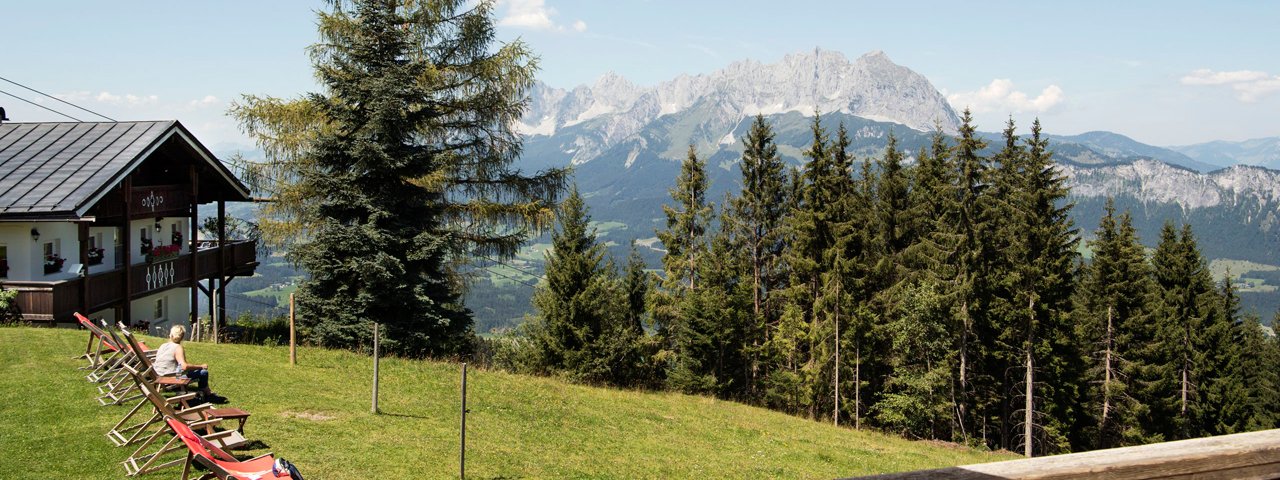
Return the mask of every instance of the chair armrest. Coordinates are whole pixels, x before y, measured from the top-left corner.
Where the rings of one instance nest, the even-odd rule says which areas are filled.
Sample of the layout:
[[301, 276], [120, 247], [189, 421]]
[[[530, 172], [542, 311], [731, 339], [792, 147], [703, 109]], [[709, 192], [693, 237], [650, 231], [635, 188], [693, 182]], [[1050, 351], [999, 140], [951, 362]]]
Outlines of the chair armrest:
[[199, 394], [192, 392], [173, 396], [173, 397], [166, 397], [166, 403], [175, 404], [185, 402], [194, 398]]

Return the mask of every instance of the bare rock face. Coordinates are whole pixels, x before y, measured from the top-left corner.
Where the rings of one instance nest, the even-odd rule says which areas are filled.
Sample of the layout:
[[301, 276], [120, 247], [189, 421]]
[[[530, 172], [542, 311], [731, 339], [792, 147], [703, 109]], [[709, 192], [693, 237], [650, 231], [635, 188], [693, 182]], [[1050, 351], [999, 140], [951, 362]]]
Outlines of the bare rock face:
[[878, 121], [897, 123], [918, 131], [932, 131], [936, 126], [951, 134], [957, 131], [960, 121], [942, 94], [924, 77], [891, 61], [882, 51], [871, 52], [851, 62], [840, 52], [818, 50], [788, 55], [775, 65], [749, 60], [739, 61], [711, 74], [684, 75], [652, 87], [639, 87], [611, 72], [601, 77], [594, 85], [577, 87], [568, 91], [537, 84], [530, 92], [528, 111], [517, 127], [522, 134], [533, 136], [573, 135], [563, 143], [574, 146], [572, 164], [586, 163], [610, 147], [635, 139], [638, 133], [669, 115], [681, 115], [691, 118], [680, 126], [694, 133], [691, 143], [721, 144], [735, 125], [749, 116], [797, 112], [804, 114], [840, 112]]

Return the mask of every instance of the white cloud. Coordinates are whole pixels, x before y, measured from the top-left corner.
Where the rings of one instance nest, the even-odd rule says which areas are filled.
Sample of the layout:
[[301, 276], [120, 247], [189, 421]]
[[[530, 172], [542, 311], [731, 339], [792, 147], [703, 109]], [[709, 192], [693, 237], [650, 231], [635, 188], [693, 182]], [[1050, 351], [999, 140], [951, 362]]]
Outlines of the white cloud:
[[[555, 22], [552, 18], [558, 14], [555, 9], [546, 5], [544, 0], [505, 0], [501, 2], [506, 8], [505, 15], [498, 20], [498, 25], [536, 30], [562, 32], [566, 31], [566, 27]], [[580, 19], [573, 22], [571, 27], [574, 32], [584, 32], [587, 28], [586, 23]]]
[[1209, 69], [1197, 69], [1181, 78], [1181, 84], [1191, 86], [1228, 86], [1235, 91], [1238, 99], [1251, 104], [1270, 94], [1280, 91], [1280, 75], [1273, 76], [1265, 72], [1245, 70], [1216, 72]]
[[128, 106], [132, 107], [156, 104], [160, 100], [157, 95], [116, 94], [106, 91], [102, 91], [96, 94], [89, 91], [74, 91], [71, 92], [53, 95], [54, 97], [71, 103], [84, 102], [95, 102], [101, 104], [105, 104], [121, 106]]
[[1245, 70], [1226, 72], [1217, 72], [1207, 69], [1198, 69], [1183, 77], [1180, 81], [1185, 85], [1220, 85], [1245, 82], [1251, 82], [1265, 79], [1269, 76], [1264, 72], [1252, 71]]
[[1005, 113], [1046, 112], [1065, 101], [1064, 91], [1058, 85], [1050, 85], [1042, 90], [1040, 94], [1034, 98], [1030, 98], [1026, 93], [1015, 90], [1013, 82], [1008, 79], [995, 79], [989, 84], [976, 91], [959, 93], [947, 95], [947, 99], [954, 108], [961, 109], [968, 108], [975, 113], [993, 112]]
[[211, 95], [207, 95], [201, 99], [193, 100], [188, 102], [188, 106], [195, 108], [207, 107], [219, 104], [219, 99], [215, 96]]

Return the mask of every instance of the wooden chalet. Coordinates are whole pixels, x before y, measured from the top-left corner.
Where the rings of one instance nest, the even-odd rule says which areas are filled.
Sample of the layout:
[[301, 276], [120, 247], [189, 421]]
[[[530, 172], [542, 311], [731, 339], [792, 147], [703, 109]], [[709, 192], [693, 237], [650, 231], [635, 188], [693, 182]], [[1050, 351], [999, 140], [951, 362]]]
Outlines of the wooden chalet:
[[[157, 334], [176, 323], [188, 325], [197, 315], [201, 291], [208, 297], [211, 317], [225, 319], [225, 287], [233, 277], [252, 275], [257, 264], [254, 242], [226, 238], [225, 203], [252, 201], [249, 190], [178, 121], [150, 121], [146, 122], [0, 123], [0, 288], [17, 290], [17, 309], [25, 321], [48, 325], [73, 324], [73, 311], [148, 328]], [[201, 219], [216, 212], [217, 233], [201, 239], [198, 230]]]

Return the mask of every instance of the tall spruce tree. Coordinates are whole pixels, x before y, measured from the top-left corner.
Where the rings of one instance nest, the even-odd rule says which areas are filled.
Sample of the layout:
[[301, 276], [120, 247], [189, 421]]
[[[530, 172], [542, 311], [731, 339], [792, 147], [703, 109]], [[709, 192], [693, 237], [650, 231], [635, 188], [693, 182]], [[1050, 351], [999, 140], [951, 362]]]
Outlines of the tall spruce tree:
[[726, 202], [726, 215], [732, 220], [724, 224], [733, 228], [732, 234], [745, 251], [752, 295], [752, 318], [747, 331], [751, 349], [749, 389], [755, 391], [757, 380], [761, 374], [760, 349], [770, 328], [776, 326], [777, 304], [774, 293], [786, 283], [782, 273], [781, 257], [783, 249], [783, 219], [787, 206], [787, 179], [784, 162], [778, 154], [773, 131], [762, 115], [757, 115], [743, 141], [743, 152], [740, 164], [742, 186], [740, 195]]
[[1103, 449], [1147, 443], [1150, 439], [1140, 420], [1149, 416], [1147, 407], [1137, 400], [1142, 366], [1140, 359], [1141, 349], [1150, 342], [1150, 303], [1154, 286], [1143, 249], [1127, 211], [1117, 217], [1113, 200], [1108, 199], [1103, 217], [1089, 245], [1093, 255], [1078, 284], [1075, 313], [1080, 349], [1088, 366], [1083, 375], [1084, 398], [1079, 429], [1084, 433], [1074, 446], [1079, 449]]
[[1159, 288], [1159, 311], [1156, 315], [1156, 337], [1145, 360], [1149, 370], [1144, 401], [1152, 408], [1150, 431], [1161, 433], [1166, 441], [1200, 436], [1204, 413], [1201, 392], [1206, 353], [1204, 349], [1203, 329], [1210, 320], [1211, 309], [1216, 301], [1213, 283], [1189, 226], [1184, 226], [1180, 234], [1170, 222], [1162, 228], [1160, 241], [1151, 259], [1154, 278]]
[[539, 350], [543, 367], [550, 371], [565, 371], [587, 380], [599, 380], [606, 372], [595, 371], [596, 360], [603, 353], [594, 348], [609, 324], [608, 317], [613, 299], [608, 272], [604, 263], [604, 246], [597, 243], [595, 231], [590, 226], [590, 218], [582, 198], [574, 186], [561, 206], [557, 218], [557, 227], [552, 233], [552, 245], [546, 254], [546, 282], [535, 291], [532, 302], [537, 312], [532, 338]]
[[[696, 295], [699, 290], [700, 262], [706, 261], [709, 246], [707, 235], [713, 208], [706, 197], [708, 183], [704, 161], [699, 158], [691, 144], [675, 185], [669, 192], [675, 205], [663, 205], [666, 218], [666, 228], [657, 232], [657, 236], [667, 250], [663, 260], [665, 277], [653, 294], [653, 313], [665, 352], [660, 355], [666, 361], [668, 374], [676, 370], [694, 372], [688, 367], [696, 360], [689, 355], [695, 355], [694, 350], [710, 340], [692, 337], [705, 330], [691, 322], [704, 322], [702, 305]], [[704, 391], [710, 388], [704, 377], [685, 376], [680, 382], [689, 385], [680, 387], [696, 391]]]
[[953, 253], [954, 276], [950, 284], [955, 294], [957, 326], [956, 330], [958, 355], [956, 374], [959, 432], [963, 440], [967, 441], [970, 435], [979, 435], [982, 439], [987, 440], [987, 422], [976, 422], [977, 415], [989, 415], [979, 410], [985, 410], [999, 397], [991, 392], [991, 380], [985, 376], [981, 362], [991, 331], [986, 324], [983, 309], [988, 298], [986, 268], [991, 260], [990, 236], [990, 199], [986, 191], [990, 183], [989, 160], [979, 154], [987, 145], [977, 134], [970, 111], [966, 109], [963, 113], [958, 142], [954, 149], [957, 193], [954, 205], [954, 232], [956, 244]]
[[[993, 365], [1006, 372], [1003, 383], [1009, 387], [1021, 384], [1021, 389], [1006, 388], [1000, 434], [1003, 445], [1013, 447], [1020, 439], [1024, 455], [1031, 456], [1034, 452], [1053, 453], [1069, 449], [1067, 439], [1071, 408], [1062, 402], [1072, 402], [1076, 397], [1066, 359], [1073, 356], [1069, 317], [1077, 239], [1070, 217], [1065, 180], [1054, 165], [1038, 120], [1033, 124], [1031, 137], [1022, 148], [1016, 135], [1014, 122], [1010, 119], [1004, 132], [1005, 147], [998, 156], [1000, 164], [994, 180], [995, 208], [1001, 213], [992, 221], [997, 232], [992, 240], [1000, 245], [999, 259], [990, 271], [999, 272], [993, 282], [1000, 293], [994, 296], [989, 317], [997, 327], [991, 352]], [[1022, 372], [1020, 380], [1007, 372]]]
[[399, 355], [446, 355], [466, 352], [471, 346], [471, 314], [460, 302], [461, 277], [456, 269], [473, 255], [512, 257], [530, 229], [542, 228], [565, 182], [562, 169], [526, 176], [509, 168], [520, 152], [520, 136], [512, 127], [525, 110], [525, 92], [533, 85], [534, 57], [520, 41], [494, 46], [493, 1], [436, 0], [425, 2], [377, 1], [334, 1], [319, 16], [320, 42], [310, 50], [321, 91], [295, 100], [247, 96], [233, 107], [233, 113], [267, 153], [269, 162], [249, 166], [255, 187], [278, 200], [267, 207], [264, 231], [269, 241], [290, 244], [290, 258], [310, 274], [299, 288], [298, 306], [304, 334], [310, 341], [327, 346], [353, 348], [367, 344], [371, 321], [386, 324], [384, 348]]

